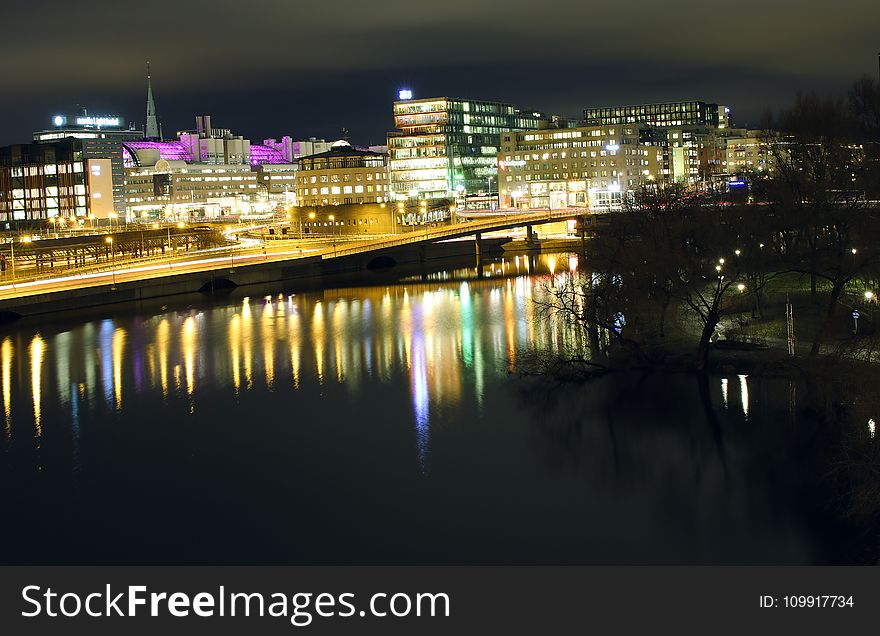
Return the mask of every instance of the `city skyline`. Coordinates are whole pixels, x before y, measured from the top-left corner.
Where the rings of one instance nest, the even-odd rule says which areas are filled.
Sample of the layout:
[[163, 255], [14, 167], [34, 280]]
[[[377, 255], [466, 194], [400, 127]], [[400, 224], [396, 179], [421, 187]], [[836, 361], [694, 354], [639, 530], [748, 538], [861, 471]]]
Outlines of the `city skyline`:
[[[19, 57], [7, 76], [17, 92], [6, 94], [0, 144], [26, 142], [30, 132], [45, 127], [52, 115], [81, 105], [93, 112], [113, 112], [144, 125], [145, 62], [151, 62], [158, 115], [166, 133], [191, 126], [192, 115], [207, 111], [255, 140], [287, 130], [294, 137], [340, 138], [345, 127], [359, 143], [378, 144], [393, 127], [391, 103], [400, 88], [411, 88], [417, 97], [456, 95], [495, 100], [571, 117], [587, 107], [696, 99], [733, 105], [736, 123], [757, 125], [764, 112], [787, 104], [798, 90], [837, 95], [860, 74], [877, 75], [876, 41], [868, 34], [880, 11], [873, 3], [861, 0], [840, 3], [831, 9], [817, 2], [801, 3], [795, 30], [788, 25], [792, 11], [745, 1], [736, 13], [725, 15], [678, 0], [647, 20], [622, 19], [617, 8], [602, 6], [567, 7], [553, 0], [537, 15], [529, 3], [488, 1], [467, 8], [454, 0], [434, 15], [395, 1], [367, 10], [345, 0], [331, 11], [319, 8], [250, 5], [248, 14], [234, 13], [237, 5], [220, 0], [206, 7], [173, 6], [162, 0], [135, 23], [115, 24], [118, 5], [99, 0], [88, 13], [52, 2], [49, 9], [25, 6], [8, 8], [6, 24], [41, 23], [41, 51]], [[13, 28], [5, 37], [12, 50], [23, 50], [32, 32]], [[236, 34], [213, 19], [235, 15]], [[72, 31], [97, 35], [72, 42], [66, 35]], [[615, 33], [627, 33], [627, 46], [618, 45]], [[214, 33], [211, 48], [198, 44]]]

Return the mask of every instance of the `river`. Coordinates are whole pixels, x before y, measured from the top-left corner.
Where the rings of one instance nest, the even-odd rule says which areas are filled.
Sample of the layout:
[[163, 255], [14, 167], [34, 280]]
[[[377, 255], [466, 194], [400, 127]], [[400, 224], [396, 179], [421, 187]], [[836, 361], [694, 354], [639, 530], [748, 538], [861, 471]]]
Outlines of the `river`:
[[816, 495], [824, 489], [814, 447], [802, 442], [817, 425], [796, 413], [797, 388], [784, 381], [737, 376], [708, 378], [708, 390], [691, 374], [613, 374], [585, 384], [535, 382], [511, 373], [525, 351], [559, 351], [572, 336], [566, 326], [543, 315], [534, 305], [551, 276], [578, 268], [576, 255], [547, 254], [497, 259], [478, 277], [471, 268], [451, 268], [395, 284], [245, 297], [243, 292], [169, 308], [117, 307], [95, 314], [13, 324], [0, 333], [0, 373], [4, 418], [0, 439], [0, 493], [3, 503], [0, 550], [1, 563], [388, 564], [779, 564], [858, 563], [867, 558], [854, 538], [865, 530], [846, 523]]

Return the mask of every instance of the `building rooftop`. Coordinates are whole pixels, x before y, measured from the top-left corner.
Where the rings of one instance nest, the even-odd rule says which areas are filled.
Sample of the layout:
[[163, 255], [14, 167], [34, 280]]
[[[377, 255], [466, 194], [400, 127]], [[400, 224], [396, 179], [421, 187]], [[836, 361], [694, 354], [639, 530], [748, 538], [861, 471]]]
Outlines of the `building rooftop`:
[[325, 152], [300, 157], [298, 161], [306, 160], [345, 157], [368, 157], [372, 156], [383, 157], [387, 154], [354, 147], [348, 144], [335, 146]]
[[274, 148], [265, 145], [251, 144], [250, 149], [250, 161], [251, 165], [271, 164], [282, 164], [289, 163], [284, 157], [282, 153]]
[[[193, 158], [185, 145], [180, 140], [165, 141], [139, 140], [123, 142], [123, 158], [125, 167], [134, 167], [139, 165], [139, 160], [135, 155], [142, 150], [158, 150], [160, 159], [170, 161], [184, 161], [192, 164]], [[289, 163], [280, 151], [268, 146], [253, 143], [250, 147], [250, 162], [252, 166], [264, 164], [282, 164]]]

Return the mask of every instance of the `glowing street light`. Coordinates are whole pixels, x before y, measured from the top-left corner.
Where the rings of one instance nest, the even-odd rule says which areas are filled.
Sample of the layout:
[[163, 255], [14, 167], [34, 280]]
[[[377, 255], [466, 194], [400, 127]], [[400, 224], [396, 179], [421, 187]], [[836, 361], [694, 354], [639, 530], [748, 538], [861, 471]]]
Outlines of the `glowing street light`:
[[[15, 288], [15, 260], [14, 247], [15, 241], [14, 237], [10, 243], [11, 255], [11, 275], [12, 279], [13, 289]], [[32, 240], [30, 236], [23, 236], [20, 241], [24, 244], [29, 244]]]
[[115, 276], [115, 247], [114, 242], [112, 237], [106, 237], [105, 242], [109, 244], [111, 248], [112, 268], [112, 286], [115, 290], [116, 281]]
[[875, 296], [874, 292], [869, 290], [864, 292], [864, 296], [866, 300], [866, 301], [870, 302], [874, 300]]

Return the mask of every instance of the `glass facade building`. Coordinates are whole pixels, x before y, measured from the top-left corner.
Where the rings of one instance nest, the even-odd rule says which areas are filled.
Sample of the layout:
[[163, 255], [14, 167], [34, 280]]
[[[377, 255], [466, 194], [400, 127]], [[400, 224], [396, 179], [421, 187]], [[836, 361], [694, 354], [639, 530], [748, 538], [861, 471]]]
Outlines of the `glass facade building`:
[[497, 156], [501, 132], [534, 130], [549, 127], [549, 122], [541, 114], [521, 111], [510, 104], [455, 98], [442, 97], [416, 100], [410, 99], [395, 101], [393, 107], [396, 132], [388, 135], [392, 193], [399, 199], [411, 197], [437, 199], [492, 192], [497, 190]]
[[83, 217], [93, 214], [104, 218], [113, 211], [113, 195], [110, 159], [90, 159], [85, 155], [82, 139], [68, 138], [59, 141], [34, 144], [19, 144], [0, 148], [0, 222], [10, 227], [17, 222], [31, 222], [60, 217]]
[[659, 127], [706, 126], [723, 129], [729, 125], [730, 109], [724, 106], [698, 101], [677, 102], [610, 107], [590, 108], [584, 110], [585, 123], [589, 126], [604, 126], [642, 123]]
[[113, 190], [113, 205], [115, 213], [121, 215], [125, 214], [125, 203], [124, 170], [122, 148], [122, 142], [143, 139], [143, 130], [132, 127], [126, 128], [124, 120], [118, 116], [95, 117], [90, 115], [82, 108], [75, 118], [57, 114], [52, 120], [52, 127], [33, 133], [33, 141], [37, 143], [53, 142], [71, 137], [81, 141], [83, 157], [87, 159], [110, 159], [112, 168]]

